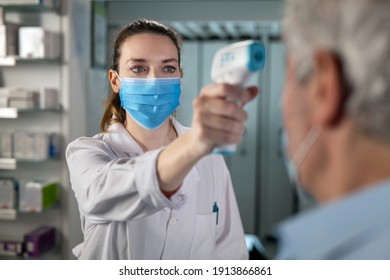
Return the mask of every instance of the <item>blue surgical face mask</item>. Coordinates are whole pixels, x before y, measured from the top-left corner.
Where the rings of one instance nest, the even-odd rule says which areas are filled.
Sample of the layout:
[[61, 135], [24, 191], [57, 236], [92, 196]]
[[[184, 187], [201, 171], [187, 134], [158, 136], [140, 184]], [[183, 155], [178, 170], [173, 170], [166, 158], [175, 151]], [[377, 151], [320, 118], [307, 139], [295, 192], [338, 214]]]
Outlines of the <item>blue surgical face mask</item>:
[[[322, 131], [318, 128], [312, 128], [308, 132], [299, 146], [295, 154], [291, 157], [289, 156], [288, 151], [288, 137], [287, 133], [283, 128], [281, 136], [282, 148], [282, 152], [284, 163], [286, 167], [290, 181], [296, 188], [298, 195], [302, 198], [307, 202], [316, 202], [312, 195], [309, 194], [302, 185], [299, 179], [299, 175], [298, 171], [305, 158], [306, 158], [310, 150], [320, 135]], [[301, 82], [309, 76], [312, 68], [308, 62], [301, 65], [298, 70]], [[293, 91], [297, 90], [298, 84], [294, 87]], [[282, 99], [280, 99], [280, 106], [282, 109]]]
[[117, 74], [121, 82], [120, 95], [121, 105], [136, 122], [141, 126], [149, 130], [153, 130], [159, 128], [178, 106], [181, 92], [180, 87], [180, 77], [168, 78], [122, 78]]
[[315, 202], [314, 198], [308, 193], [302, 185], [299, 179], [298, 170], [301, 165], [308, 154], [310, 150], [320, 135], [321, 134], [321, 130], [317, 128], [312, 128], [306, 135], [302, 142], [299, 146], [295, 154], [291, 159], [288, 153], [288, 138], [287, 134], [283, 129], [282, 136], [282, 144], [284, 163], [285, 163], [289, 178], [291, 182], [295, 186], [300, 197], [309, 202]]

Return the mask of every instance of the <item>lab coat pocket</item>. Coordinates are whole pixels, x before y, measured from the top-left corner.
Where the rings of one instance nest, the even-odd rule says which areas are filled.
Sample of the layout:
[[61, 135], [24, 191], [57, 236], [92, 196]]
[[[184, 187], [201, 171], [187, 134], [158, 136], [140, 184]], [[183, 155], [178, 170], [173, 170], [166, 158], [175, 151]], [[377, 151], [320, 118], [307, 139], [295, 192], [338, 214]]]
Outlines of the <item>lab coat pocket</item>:
[[190, 259], [212, 259], [214, 258], [213, 254], [215, 250], [216, 242], [216, 213], [210, 213], [212, 214], [197, 215], [195, 219], [195, 230], [191, 247], [190, 254]]

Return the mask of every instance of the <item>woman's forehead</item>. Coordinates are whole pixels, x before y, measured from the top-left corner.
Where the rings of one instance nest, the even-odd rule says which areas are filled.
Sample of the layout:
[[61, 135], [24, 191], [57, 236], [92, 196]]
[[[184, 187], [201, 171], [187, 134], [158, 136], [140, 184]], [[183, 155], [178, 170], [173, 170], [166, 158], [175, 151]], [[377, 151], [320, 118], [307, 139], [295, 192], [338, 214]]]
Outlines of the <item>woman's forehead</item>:
[[147, 33], [140, 34], [134, 35], [125, 40], [121, 47], [121, 53], [122, 59], [128, 60], [129, 59], [146, 59], [149, 57], [161, 57], [162, 59], [173, 58], [178, 58], [178, 51], [173, 41], [167, 36]]

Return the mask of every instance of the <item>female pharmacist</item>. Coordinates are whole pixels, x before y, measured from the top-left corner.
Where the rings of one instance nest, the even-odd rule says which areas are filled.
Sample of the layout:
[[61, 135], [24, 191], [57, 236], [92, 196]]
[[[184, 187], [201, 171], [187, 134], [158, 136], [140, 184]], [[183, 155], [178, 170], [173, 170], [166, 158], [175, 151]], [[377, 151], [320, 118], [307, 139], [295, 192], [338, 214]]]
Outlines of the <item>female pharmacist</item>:
[[[259, 91], [256, 87], [242, 88], [225, 84], [214, 84], [203, 88], [193, 104], [194, 108], [192, 129], [185, 128], [171, 115], [179, 104], [180, 90], [180, 80], [183, 74], [180, 63], [181, 38], [174, 31], [154, 21], [140, 19], [123, 28], [118, 34], [115, 41], [112, 64], [108, 72], [108, 78], [112, 89], [101, 123], [101, 133], [91, 137], [81, 137], [68, 145], [66, 155], [72, 185], [79, 207], [84, 241], [72, 250], [78, 259], [248, 259], [243, 229], [229, 173], [222, 156], [210, 153], [217, 144], [238, 143], [244, 131], [244, 125], [247, 115], [238, 102], [244, 104], [255, 98]], [[227, 96], [237, 103], [225, 101]]]

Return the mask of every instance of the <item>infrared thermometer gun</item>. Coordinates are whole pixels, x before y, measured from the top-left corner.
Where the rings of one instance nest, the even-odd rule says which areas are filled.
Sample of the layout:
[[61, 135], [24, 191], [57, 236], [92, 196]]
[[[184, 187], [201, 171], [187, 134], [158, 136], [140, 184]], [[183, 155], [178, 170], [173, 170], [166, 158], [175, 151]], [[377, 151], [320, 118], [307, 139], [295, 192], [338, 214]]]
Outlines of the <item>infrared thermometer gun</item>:
[[[229, 45], [217, 51], [214, 57], [211, 70], [211, 78], [214, 83], [224, 83], [240, 85], [244, 87], [251, 76], [265, 67], [266, 52], [265, 49], [264, 44], [258, 41], [248, 40]], [[232, 144], [230, 145], [221, 145], [216, 147], [212, 152], [227, 155], [235, 154], [236, 149], [236, 144]]]

